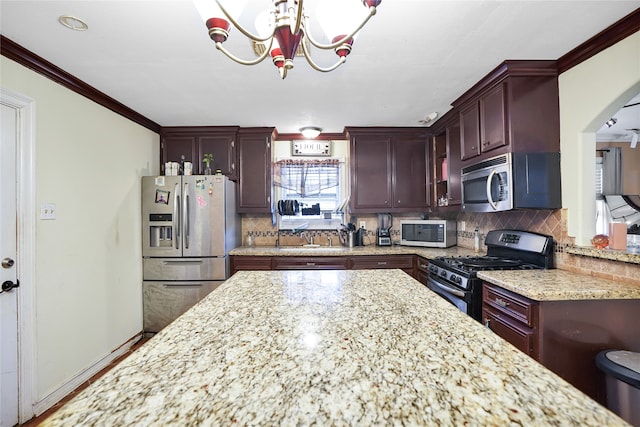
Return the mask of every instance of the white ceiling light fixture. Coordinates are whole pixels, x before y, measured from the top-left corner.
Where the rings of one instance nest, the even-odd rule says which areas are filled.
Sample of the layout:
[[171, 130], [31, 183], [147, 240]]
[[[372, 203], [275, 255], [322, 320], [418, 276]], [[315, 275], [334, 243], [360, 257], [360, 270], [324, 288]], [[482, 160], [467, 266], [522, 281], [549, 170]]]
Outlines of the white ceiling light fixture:
[[630, 148], [634, 149], [638, 146], [637, 145], [639, 139], [640, 129], [628, 129], [628, 130], [633, 132], [632, 138], [631, 139]]
[[438, 117], [438, 113], [437, 112], [433, 112], [425, 116], [425, 118], [418, 121], [418, 123], [422, 125], [426, 125], [431, 123]]
[[[319, 72], [331, 72], [344, 63], [351, 50], [356, 35], [376, 12], [381, 0], [323, 0], [321, 6], [331, 8], [328, 19], [320, 22], [321, 26], [330, 25], [338, 22], [339, 26], [332, 29], [324, 28], [331, 43], [323, 44], [316, 41], [311, 35], [309, 29], [309, 18], [303, 7], [304, 0], [272, 0], [273, 6], [268, 12], [268, 24], [257, 24], [259, 35], [253, 34], [238, 23], [238, 19], [248, 0], [226, 0], [224, 7], [219, 0], [193, 0], [208, 29], [210, 38], [214, 41], [215, 47], [232, 60], [243, 65], [253, 65], [261, 63], [269, 54], [278, 70], [282, 79], [286, 78], [287, 72], [294, 67], [293, 60], [300, 43], [304, 56], [311, 67]], [[230, 53], [222, 44], [228, 39], [231, 24], [252, 41], [265, 44], [267, 48], [258, 58], [251, 60], [243, 60]], [[339, 58], [336, 63], [328, 67], [321, 67], [314, 62], [303, 39], [318, 49], [327, 50], [333, 49]], [[366, 12], [359, 24], [349, 30], [345, 30], [341, 19], [361, 15], [362, 11]], [[359, 1], [366, 7], [355, 12], [345, 9], [345, 5], [354, 4]]]
[[57, 20], [64, 26], [72, 30], [79, 31], [85, 31], [88, 29], [88, 25], [81, 19], [70, 15], [61, 15]]
[[617, 119], [614, 117], [611, 118], [604, 123], [610, 128], [617, 123]]
[[319, 136], [322, 130], [321, 128], [317, 127], [308, 126], [308, 127], [299, 128], [301, 133], [305, 138], [312, 139], [313, 139]]

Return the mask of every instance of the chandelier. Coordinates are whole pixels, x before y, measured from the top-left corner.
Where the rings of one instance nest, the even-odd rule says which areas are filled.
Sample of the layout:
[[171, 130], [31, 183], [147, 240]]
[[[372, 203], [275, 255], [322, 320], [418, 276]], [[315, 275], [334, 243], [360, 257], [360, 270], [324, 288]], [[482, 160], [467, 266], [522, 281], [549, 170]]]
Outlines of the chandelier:
[[[286, 78], [287, 72], [294, 67], [293, 60], [299, 47], [302, 46], [302, 54], [313, 69], [322, 72], [331, 72], [346, 62], [346, 57], [350, 53], [356, 35], [376, 12], [376, 8], [383, 0], [340, 0], [338, 8], [331, 8], [329, 19], [325, 19], [325, 26], [331, 23], [327, 21], [340, 21], [340, 17], [349, 18], [354, 16], [360, 16], [358, 25], [351, 29], [340, 28], [337, 33], [328, 34], [331, 43], [325, 44], [316, 41], [310, 34], [309, 16], [305, 12], [302, 0], [272, 0], [273, 7], [261, 14], [256, 20], [257, 36], [240, 25], [237, 20], [248, 0], [228, 0], [228, 6], [223, 6], [219, 0], [194, 0], [200, 14], [205, 22], [210, 37], [214, 42], [217, 49], [235, 62], [245, 65], [254, 65], [263, 61], [267, 56], [271, 56], [274, 64], [278, 69], [282, 79]], [[231, 24], [253, 42], [265, 44], [266, 48], [257, 58], [250, 60], [240, 59], [227, 50], [223, 45], [229, 36]], [[337, 63], [327, 67], [322, 67], [312, 60], [308, 44], [323, 50], [334, 50], [338, 57]], [[358, 13], [342, 10], [347, 3], [361, 1]], [[325, 6], [331, 2], [327, 0], [320, 0]]]

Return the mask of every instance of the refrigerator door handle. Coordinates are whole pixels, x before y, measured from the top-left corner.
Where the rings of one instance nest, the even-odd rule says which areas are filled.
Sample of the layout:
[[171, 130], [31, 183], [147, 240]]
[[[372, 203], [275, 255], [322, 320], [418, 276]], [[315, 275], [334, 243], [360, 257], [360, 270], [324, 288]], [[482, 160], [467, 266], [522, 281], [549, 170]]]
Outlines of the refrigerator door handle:
[[174, 189], [173, 212], [173, 236], [175, 236], [175, 243], [174, 245], [176, 249], [180, 249], [181, 232], [180, 209], [179, 185], [180, 184], [176, 183]]
[[184, 248], [187, 249], [189, 248], [190, 228], [190, 208], [189, 210], [190, 201], [188, 185], [186, 182], [184, 185], [183, 197], [184, 201], [184, 218], [183, 222], [184, 226]]
[[173, 265], [192, 264], [201, 264], [204, 262], [200, 259], [192, 259], [194, 260], [186, 259], [182, 259], [180, 260], [175, 260], [165, 261], [164, 260], [163, 265]]

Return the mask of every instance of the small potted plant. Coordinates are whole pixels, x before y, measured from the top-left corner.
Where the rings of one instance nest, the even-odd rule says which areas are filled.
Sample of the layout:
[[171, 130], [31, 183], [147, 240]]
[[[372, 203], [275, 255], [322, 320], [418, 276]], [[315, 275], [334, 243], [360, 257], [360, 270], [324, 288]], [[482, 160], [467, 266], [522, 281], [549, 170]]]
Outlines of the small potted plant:
[[206, 153], [208, 154], [204, 154], [203, 159], [205, 166], [204, 174], [207, 175], [211, 175], [212, 173], [211, 164], [213, 161], [213, 155], [210, 153]]

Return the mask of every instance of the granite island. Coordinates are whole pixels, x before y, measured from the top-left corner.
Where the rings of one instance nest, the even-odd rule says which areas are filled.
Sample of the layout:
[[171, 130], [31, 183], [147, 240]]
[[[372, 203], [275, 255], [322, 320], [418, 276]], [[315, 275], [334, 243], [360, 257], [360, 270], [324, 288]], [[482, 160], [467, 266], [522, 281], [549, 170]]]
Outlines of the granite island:
[[400, 270], [347, 270], [339, 271], [244, 271], [236, 274], [45, 421], [44, 426], [89, 425], [392, 425], [550, 425], [606, 426], [628, 425], [621, 419], [451, 305]]

